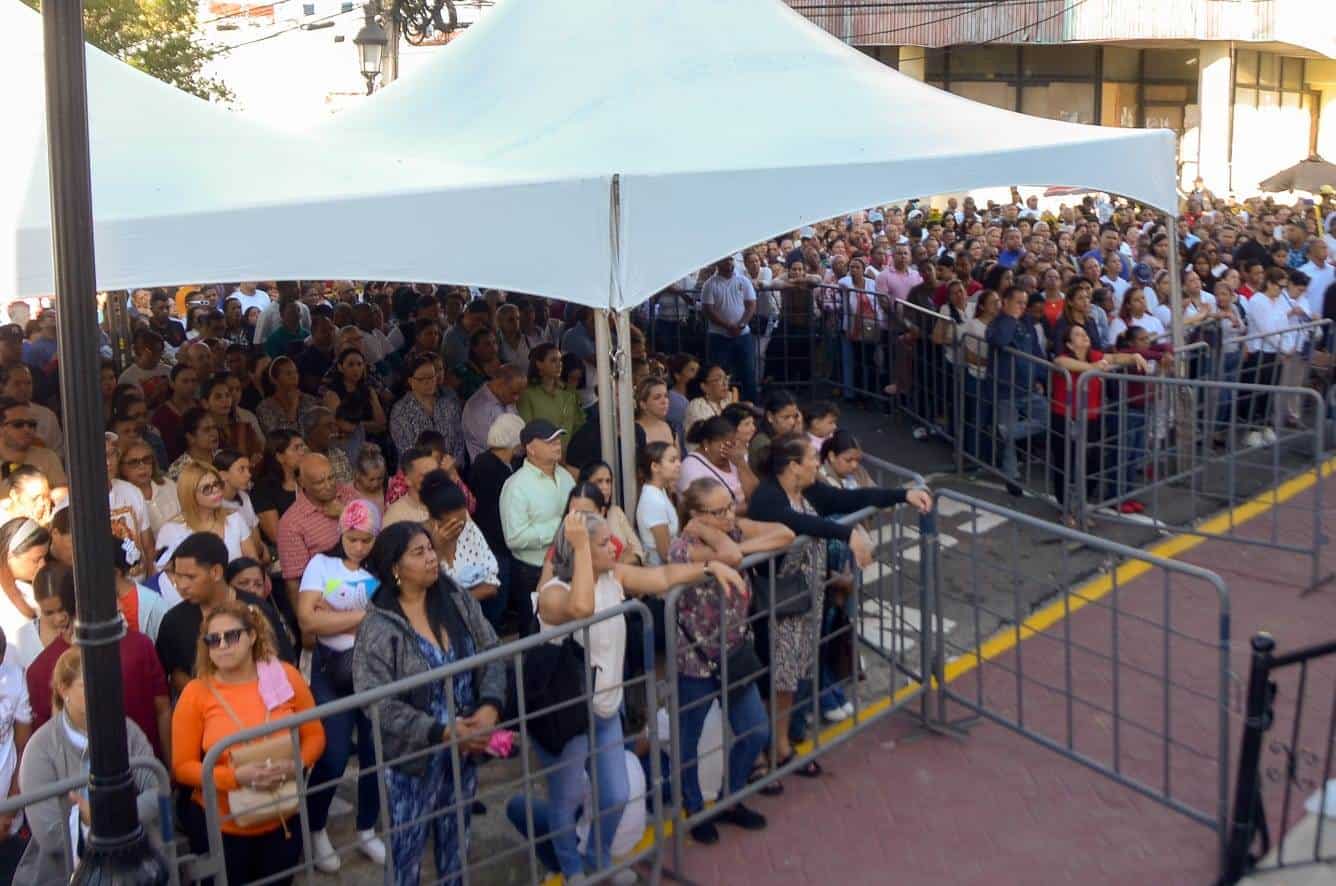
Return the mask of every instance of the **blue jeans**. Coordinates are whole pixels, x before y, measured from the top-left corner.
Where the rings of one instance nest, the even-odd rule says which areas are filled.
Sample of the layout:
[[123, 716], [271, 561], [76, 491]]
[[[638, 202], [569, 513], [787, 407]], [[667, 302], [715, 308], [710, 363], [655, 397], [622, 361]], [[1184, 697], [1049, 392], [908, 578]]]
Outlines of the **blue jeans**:
[[[700, 678], [678, 675], [680, 722], [682, 803], [688, 814], [697, 812], [704, 808], [696, 762], [697, 750], [706, 717], [711, 706], [707, 699], [720, 693], [721, 682], [716, 677]], [[736, 793], [745, 788], [755, 760], [770, 741], [770, 725], [756, 685], [752, 683], [738, 700], [729, 704], [728, 713], [732, 742], [728, 752], [728, 794]]]
[[[595, 870], [611, 865], [611, 848], [630, 790], [626, 772], [621, 716], [614, 715], [608, 718], [594, 717], [594, 753], [591, 761], [589, 735], [579, 735], [568, 742], [556, 758], [539, 745], [533, 745], [544, 769], [555, 767], [547, 774], [548, 792], [547, 826], [557, 867], [567, 879]], [[591, 781], [596, 781], [598, 794], [599, 824], [591, 833], [585, 857], [581, 857], [575, 832], [576, 816], [584, 795], [584, 781], [580, 776], [588, 768]]]
[[537, 858], [548, 872], [559, 872], [560, 868], [552, 841], [547, 839], [552, 830], [550, 805], [544, 800], [537, 798], [531, 799], [534, 830], [529, 834], [526, 807], [526, 795], [517, 795], [510, 798], [507, 803], [505, 812], [508, 819], [524, 838], [533, 841]]
[[728, 371], [731, 377], [739, 386], [743, 400], [752, 401], [757, 400], [756, 383], [756, 363], [757, 357], [752, 335], [748, 331], [735, 338], [711, 332], [708, 337], [708, 343], [710, 360], [718, 363]]
[[1144, 466], [1146, 455], [1146, 434], [1147, 416], [1143, 409], [1129, 408], [1119, 414], [1112, 414], [1105, 417], [1105, 439], [1117, 441], [1116, 445], [1119, 452], [1114, 456], [1115, 462], [1113, 472], [1117, 474], [1117, 493], [1119, 497], [1128, 495], [1138, 484], [1138, 475]]
[[[325, 750], [310, 772], [309, 784], [315, 786], [341, 778], [351, 755], [353, 729], [357, 730], [357, 748], [360, 771], [357, 786], [357, 829], [370, 830], [375, 826], [379, 813], [379, 798], [372, 731], [372, 726], [368, 717], [359, 709], [329, 716], [322, 719], [326, 741]], [[321, 658], [330, 653], [327, 647], [317, 643], [311, 667], [311, 687], [317, 706], [339, 698], [323, 671]], [[329, 808], [335, 793], [335, 785], [327, 789], [310, 790], [307, 801], [311, 831], [317, 831], [326, 828]]]
[[1027, 396], [999, 398], [995, 404], [996, 431], [1001, 445], [1001, 468], [1005, 477], [1014, 481], [1021, 479], [1016, 452], [1016, 441], [1046, 430], [1048, 407], [1042, 395], [1032, 394]]

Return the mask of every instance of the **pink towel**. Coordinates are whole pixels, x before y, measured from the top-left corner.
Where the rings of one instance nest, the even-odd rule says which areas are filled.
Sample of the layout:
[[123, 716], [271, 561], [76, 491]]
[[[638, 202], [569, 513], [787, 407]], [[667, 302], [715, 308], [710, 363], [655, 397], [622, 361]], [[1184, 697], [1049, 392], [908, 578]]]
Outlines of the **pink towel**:
[[266, 708], [271, 711], [295, 697], [295, 692], [281, 663], [275, 658], [257, 662], [258, 689]]

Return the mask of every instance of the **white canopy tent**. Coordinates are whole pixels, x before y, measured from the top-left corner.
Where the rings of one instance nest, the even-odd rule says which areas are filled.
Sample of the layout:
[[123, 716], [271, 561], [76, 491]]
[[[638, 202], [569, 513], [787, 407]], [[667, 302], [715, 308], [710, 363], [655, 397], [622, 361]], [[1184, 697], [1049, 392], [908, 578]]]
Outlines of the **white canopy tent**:
[[[633, 307], [688, 271], [768, 236], [862, 207], [908, 197], [1002, 184], [1081, 186], [1120, 194], [1175, 212], [1174, 136], [1169, 131], [1103, 128], [1030, 117], [965, 100], [905, 77], [833, 38], [777, 0], [677, 0], [671, 4], [601, 0], [503, 0], [430, 64], [308, 132], [291, 136], [189, 97], [90, 49], [89, 82], [98, 283], [104, 289], [194, 281], [347, 277], [466, 283], [537, 293], [610, 310]], [[14, 0], [0, 4], [0, 31], [26, 80], [0, 97], [13, 160], [0, 174], [0, 294], [40, 295], [53, 289], [38, 16]], [[609, 374], [601, 364], [601, 389], [610, 390]]]
[[[777, 0], [679, 0], [673, 4], [504, 0], [425, 68], [306, 133], [290, 136], [175, 90], [98, 52], [89, 52], [90, 123], [100, 288], [246, 278], [369, 277], [477, 284], [545, 294], [594, 306], [633, 306], [685, 272], [765, 237], [853, 209], [910, 196], [1005, 184], [1086, 186], [1133, 197], [1170, 212], [1175, 205], [1173, 135], [1167, 131], [1104, 128], [1029, 117], [972, 102], [913, 81], [830, 37]], [[0, 96], [0, 112], [9, 123], [10, 162], [0, 174], [0, 293], [34, 296], [52, 291], [39, 18], [16, 0], [0, 3], [0, 31], [24, 79]], [[513, 229], [527, 234], [523, 254], [517, 254]]]

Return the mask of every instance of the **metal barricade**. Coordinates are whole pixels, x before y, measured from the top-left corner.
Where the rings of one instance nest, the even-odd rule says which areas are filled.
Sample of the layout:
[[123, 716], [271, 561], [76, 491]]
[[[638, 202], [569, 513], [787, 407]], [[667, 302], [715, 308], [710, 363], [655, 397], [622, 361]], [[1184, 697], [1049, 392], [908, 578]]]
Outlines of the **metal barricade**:
[[[209, 852], [196, 863], [195, 877], [213, 876], [218, 886], [226, 886], [216, 770], [222, 755], [233, 747], [282, 731], [287, 733], [300, 760], [300, 726], [340, 713], [362, 709], [371, 722], [381, 814], [374, 830], [390, 849], [396, 833], [446, 816], [454, 818], [467, 854], [469, 812], [476, 798], [494, 795], [522, 797], [524, 833], [517, 845], [490, 851], [483, 858], [460, 857], [458, 874], [437, 871], [435, 881], [465, 884], [486, 878], [487, 870], [518, 863], [526, 865], [530, 882], [540, 882], [548, 874], [538, 855], [540, 845], [551, 844], [555, 836], [576, 833], [576, 823], [536, 837], [535, 791], [540, 779], [577, 764], [582, 772], [588, 761], [607, 753], [624, 758], [624, 740], [597, 747], [593, 697], [609, 691], [643, 688], [649, 711], [657, 710], [653, 657], [652, 621], [649, 610], [639, 601], [628, 601], [587, 618], [508, 643], [415, 676], [323, 704], [285, 719], [240, 731], [211, 746], [203, 760], [203, 801]], [[505, 767], [505, 778], [474, 795], [468, 789], [459, 737], [453, 733], [438, 747], [428, 747], [396, 759], [384, 758], [380, 704], [422, 686], [445, 681], [448, 687], [455, 676], [494, 662], [502, 662], [512, 669], [517, 700], [517, 716], [501, 719], [495, 728], [513, 730], [519, 753], [513, 762], [493, 761], [487, 765]], [[545, 644], [579, 636], [584, 650], [587, 673], [593, 674], [589, 630], [600, 623], [629, 616], [640, 621], [645, 658], [642, 674], [596, 690], [591, 679], [580, 699], [535, 710], [525, 708], [525, 653]], [[385, 773], [399, 766], [425, 760], [442, 751], [449, 752], [448, 778], [453, 781], [453, 802], [406, 823], [391, 826]], [[647, 803], [646, 821], [655, 836], [589, 878], [592, 883], [635, 865], [646, 866], [650, 883], [660, 882], [663, 812], [660, 784], [660, 748], [657, 731], [651, 727], [645, 736], [649, 771], [644, 794], [627, 796], [625, 803]], [[531, 753], [530, 725], [536, 718], [579, 704], [588, 718], [588, 745], [594, 745], [579, 762], [559, 757], [549, 766]], [[299, 801], [297, 820], [286, 823], [301, 830], [303, 860], [295, 867], [258, 882], [272, 882], [302, 873], [311, 878], [316, 871], [306, 799], [311, 790], [307, 775], [299, 769], [296, 776]], [[622, 811], [615, 807], [587, 811], [590, 844], [597, 844], [605, 836], [604, 816]], [[314, 787], [324, 790], [355, 780], [364, 772], [352, 772]], [[600, 797], [599, 767], [590, 765], [591, 796]], [[450, 723], [459, 715], [453, 692], [446, 692]], [[387, 851], [385, 878], [394, 882], [394, 851]], [[351, 852], [360, 840], [335, 848], [340, 855]]]
[[[1054, 496], [1066, 512], [1072, 512], [1071, 498], [1066, 494], [1071, 485], [1071, 454], [1074, 450], [1073, 409], [1073, 379], [1071, 373], [1051, 361], [1009, 348], [995, 355], [985, 340], [966, 334], [960, 336], [962, 350], [988, 355], [988, 370], [982, 379], [973, 373], [961, 373], [960, 419], [955, 443], [961, 466], [972, 466], [1040, 496]], [[1062, 383], [1066, 391], [1064, 416], [1054, 410], [1052, 392], [1055, 381]]]
[[963, 404], [964, 342], [954, 323], [942, 313], [901, 300], [895, 306], [901, 327], [906, 330], [900, 341], [904, 344], [899, 355], [894, 353], [898, 368], [908, 364], [908, 369], [901, 368], [896, 377], [898, 407], [921, 429], [944, 440], [955, 441]]
[[[1219, 882], [1228, 886], [1248, 874], [1336, 862], [1336, 848], [1330, 830], [1336, 811], [1336, 784], [1332, 781], [1336, 747], [1336, 703], [1333, 699], [1331, 662], [1336, 655], [1336, 642], [1323, 643], [1285, 653], [1277, 653], [1275, 639], [1264, 633], [1253, 636], [1245, 715], [1224, 874]], [[1282, 782], [1279, 792], [1265, 790], [1267, 783]], [[1307, 691], [1311, 682], [1319, 685], [1316, 692]], [[1266, 743], [1268, 732], [1276, 737]]]
[[648, 301], [646, 324], [648, 353], [662, 353], [670, 355], [681, 353], [705, 354], [706, 339], [698, 308], [700, 293], [698, 289], [677, 290], [669, 288], [655, 295]]
[[[1311, 389], [1093, 371], [1081, 373], [1075, 384], [1081, 419], [1077, 422], [1076, 475], [1084, 480], [1075, 491], [1082, 516], [1143, 524], [1148, 520], [1158, 528], [1305, 556], [1310, 565], [1305, 588], [1321, 585], [1322, 512], [1322, 476], [1324, 452], [1321, 396]], [[1310, 427], [1288, 428], [1270, 418], [1270, 404], [1283, 396], [1297, 398], [1314, 419]], [[1183, 404], [1207, 403], [1206, 410], [1197, 410], [1187, 439], [1173, 432], [1165, 416]], [[1190, 460], [1165, 457], [1175, 451], [1191, 450]], [[1252, 499], [1247, 515], [1235, 511]], [[1311, 496], [1299, 495], [1311, 486]]]
[[[685, 831], [747, 798], [924, 695], [932, 653], [928, 615], [933, 609], [930, 552], [935, 532], [932, 514], [919, 515], [917, 531], [907, 526], [903, 507], [886, 510], [869, 508], [841, 518], [840, 523], [861, 524], [875, 542], [876, 561], [856, 577], [851, 575], [843, 601], [827, 605], [824, 597], [834, 584], [801, 568], [797, 580], [780, 563], [783, 558], [800, 557], [812, 545], [821, 545], [821, 555], [830, 552], [826, 541], [800, 537], [784, 550], [748, 556], [741, 565], [754, 571], [752, 582], [753, 601], [739, 629], [726, 599], [709, 599], [724, 592], [700, 587], [674, 589], [666, 599], [666, 696], [669, 700], [672, 795], [682, 807], [673, 830], [673, 874], [683, 877]], [[724, 767], [720, 791], [711, 808], [688, 809], [683, 790], [684, 759], [690, 768], [698, 765], [697, 749], [684, 747], [714, 704], [720, 705], [723, 745], [705, 750], [720, 753]], [[818, 728], [810, 729], [808, 745], [793, 744], [794, 754], [787, 760], [778, 759], [779, 730], [789, 728], [791, 718], [802, 713], [819, 725], [822, 694], [836, 690], [847, 695], [854, 711], [846, 726], [827, 736]], [[780, 692], [775, 678], [780, 655], [792, 655], [796, 649], [807, 650], [808, 696]], [[760, 672], [734, 676], [730, 671], [738, 645], [728, 640], [750, 635], [763, 659]], [[720, 627], [711, 637], [689, 636], [686, 624], [696, 606], [719, 609]], [[884, 680], [860, 680], [859, 647], [873, 646], [888, 666]], [[758, 749], [769, 749], [770, 771], [734, 789], [736, 765], [750, 767]], [[701, 687], [703, 680], [684, 676], [680, 663], [696, 656], [710, 664], [712, 685]], [[881, 475], [921, 483], [919, 475], [881, 463], [872, 465]], [[841, 673], [831, 673], [826, 667], [831, 649], [847, 661]], [[765, 721], [756, 722], [761, 696], [767, 699]], [[843, 613], [843, 624], [831, 630], [832, 613]], [[742, 744], [760, 733], [769, 736], [765, 743]], [[870, 632], [881, 642], [869, 644]], [[692, 725], [684, 739], [684, 723]], [[791, 661], [779, 669], [790, 671]]]
[[[68, 821], [70, 807], [66, 795], [88, 788], [89, 778], [85, 776], [69, 778], [43, 786], [41, 789], [0, 799], [0, 815], [20, 815], [35, 805], [55, 802], [59, 807], [58, 814], [61, 824], [54, 829], [60, 843], [54, 848], [60, 855], [64, 868], [64, 882], [70, 882], [75, 870], [74, 853], [70, 841], [70, 828], [64, 824]], [[129, 761], [130, 770], [145, 769], [152, 774], [157, 786], [157, 820], [153, 825], [145, 824], [146, 829], [153, 828], [149, 838], [160, 847], [166, 858], [170, 882], [174, 886], [181, 882], [179, 867], [180, 863], [190, 864], [190, 858], [178, 858], [174, 832], [171, 781], [165, 766], [156, 758], [135, 757]], [[35, 831], [30, 839], [38, 842], [38, 847], [46, 853], [52, 850], [42, 845]], [[194, 878], [187, 867], [187, 882], [193, 882]]]
[[[939, 492], [936, 504], [953, 503], [960, 519], [995, 522], [987, 534], [973, 533], [937, 551], [935, 702], [939, 725], [950, 728], [951, 705], [1009, 728], [1032, 741], [1213, 829], [1224, 840], [1229, 778], [1230, 603], [1224, 582], [1212, 572], [1148, 554], [949, 490]], [[1054, 541], [1064, 543], [1057, 568], [1029, 569], [1023, 559]]]

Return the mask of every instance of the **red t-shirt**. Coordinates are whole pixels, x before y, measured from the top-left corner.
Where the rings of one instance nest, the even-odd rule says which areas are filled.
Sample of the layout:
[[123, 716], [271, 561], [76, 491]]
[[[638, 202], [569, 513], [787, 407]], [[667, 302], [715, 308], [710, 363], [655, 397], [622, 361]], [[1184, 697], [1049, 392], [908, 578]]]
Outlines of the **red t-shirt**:
[[[1055, 371], [1052, 375], [1051, 391], [1052, 395], [1051, 408], [1054, 414], [1068, 416], [1068, 402], [1072, 395], [1067, 388], [1067, 373]], [[1089, 420], [1098, 418], [1102, 404], [1102, 378], [1095, 377], [1085, 386], [1086, 400], [1086, 408], [1085, 417]], [[1088, 363], [1096, 363], [1104, 358], [1103, 352], [1091, 348], [1084, 361]], [[1069, 370], [1072, 384], [1076, 385], [1082, 373]], [[1073, 356], [1069, 353], [1063, 352], [1067, 356]]]
[[[152, 641], [141, 632], [129, 628], [119, 645], [125, 715], [141, 728], [158, 756], [162, 758], [162, 747], [157, 725], [155, 698], [169, 696], [167, 682]], [[32, 725], [34, 731], [52, 717], [52, 677], [57, 660], [71, 645], [58, 635], [27, 668], [26, 679], [33, 718]]]

